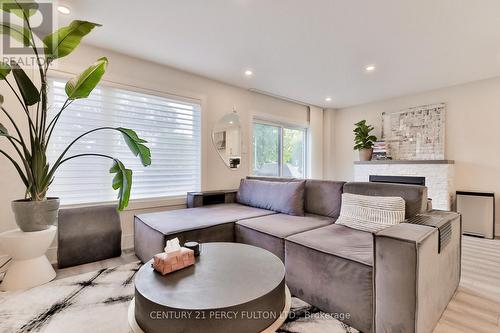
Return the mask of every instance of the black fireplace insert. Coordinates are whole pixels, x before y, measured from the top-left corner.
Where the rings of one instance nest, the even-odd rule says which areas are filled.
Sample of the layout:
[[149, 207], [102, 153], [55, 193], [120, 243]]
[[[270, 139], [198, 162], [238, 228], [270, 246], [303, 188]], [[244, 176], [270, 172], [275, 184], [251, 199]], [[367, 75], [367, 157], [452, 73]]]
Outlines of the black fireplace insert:
[[425, 186], [425, 177], [403, 176], [391, 176], [373, 175], [369, 175], [369, 182], [388, 183], [401, 184], [418, 185]]

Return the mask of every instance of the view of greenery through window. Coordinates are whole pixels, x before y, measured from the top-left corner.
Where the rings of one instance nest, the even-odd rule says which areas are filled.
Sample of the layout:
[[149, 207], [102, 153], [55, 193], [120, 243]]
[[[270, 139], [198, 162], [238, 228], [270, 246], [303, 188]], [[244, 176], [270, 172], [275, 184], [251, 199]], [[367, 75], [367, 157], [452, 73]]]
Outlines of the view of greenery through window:
[[[253, 128], [253, 174], [263, 176], [277, 176], [305, 178], [305, 153], [306, 131], [303, 129], [297, 129], [258, 123], [254, 123]], [[279, 159], [281, 154], [282, 160]]]

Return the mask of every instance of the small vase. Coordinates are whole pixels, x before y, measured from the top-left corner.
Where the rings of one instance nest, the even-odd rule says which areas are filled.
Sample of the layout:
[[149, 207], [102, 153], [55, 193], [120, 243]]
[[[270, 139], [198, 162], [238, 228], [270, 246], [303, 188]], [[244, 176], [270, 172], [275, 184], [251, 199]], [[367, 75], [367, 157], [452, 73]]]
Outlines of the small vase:
[[11, 206], [15, 216], [15, 220], [20, 229], [25, 232], [41, 231], [47, 229], [53, 225], [57, 225], [59, 208], [60, 202], [59, 198], [47, 198], [46, 200], [40, 201], [33, 201], [26, 199], [13, 201]]
[[374, 148], [370, 148], [368, 149], [360, 149], [359, 152], [359, 157], [360, 161], [370, 161], [372, 157], [373, 149]]

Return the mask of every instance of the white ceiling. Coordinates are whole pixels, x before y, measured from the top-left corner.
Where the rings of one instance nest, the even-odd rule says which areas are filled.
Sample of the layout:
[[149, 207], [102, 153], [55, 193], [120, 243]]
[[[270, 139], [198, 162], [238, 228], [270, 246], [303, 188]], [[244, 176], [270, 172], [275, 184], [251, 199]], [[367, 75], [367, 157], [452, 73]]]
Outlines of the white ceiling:
[[[242, 87], [257, 89], [324, 107], [343, 107], [468, 82], [500, 75], [500, 0], [259, 0], [154, 0], [142, 1], [120, 0], [66, 0], [59, 3], [69, 5], [73, 14], [60, 19], [84, 19], [104, 24], [101, 28], [94, 30], [86, 40], [90, 44], [181, 69]], [[367, 64], [376, 64], [377, 70], [367, 74], [364, 69]], [[254, 71], [254, 76], [248, 79], [243, 73], [248, 67]], [[327, 96], [333, 97], [331, 103], [324, 102]]]

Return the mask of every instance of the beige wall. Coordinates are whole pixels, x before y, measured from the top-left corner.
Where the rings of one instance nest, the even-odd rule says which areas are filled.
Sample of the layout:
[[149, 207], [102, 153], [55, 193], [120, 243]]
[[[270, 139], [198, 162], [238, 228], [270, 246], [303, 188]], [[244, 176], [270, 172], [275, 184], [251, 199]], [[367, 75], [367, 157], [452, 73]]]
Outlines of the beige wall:
[[[443, 102], [447, 103], [446, 136], [446, 158], [455, 160], [456, 184], [457, 190], [486, 191], [497, 193], [497, 205], [499, 205], [500, 187], [500, 151], [498, 143], [500, 120], [500, 78], [490, 79], [403, 97], [368, 104], [335, 111], [335, 122], [333, 142], [335, 149], [335, 160], [327, 166], [328, 172], [333, 173], [335, 179], [342, 180], [353, 180], [353, 161], [357, 159], [357, 153], [352, 151], [353, 141], [353, 124], [361, 119], [365, 119], [376, 127], [376, 135], [380, 136], [381, 118], [382, 112], [395, 112], [405, 108], [426, 104]], [[500, 209], [497, 209], [496, 219], [497, 223], [497, 235], [500, 234]]]
[[[202, 154], [203, 170], [202, 185], [203, 189], [220, 189], [237, 187], [240, 179], [248, 174], [250, 167], [250, 126], [253, 115], [268, 116], [275, 120], [285, 120], [289, 123], [307, 124], [307, 107], [262, 95], [168, 67], [144, 61], [109, 51], [82, 45], [75, 53], [61, 60], [57, 67], [59, 71], [74, 73], [79, 73], [101, 56], [107, 56], [110, 63], [104, 79], [113, 82], [157, 91], [168, 94], [175, 94], [202, 100], [203, 142]], [[229, 170], [217, 154], [211, 143], [210, 130], [218, 119], [227, 113], [232, 112], [233, 106], [237, 109], [241, 119], [243, 133], [242, 166], [237, 170]], [[10, 207], [10, 201], [23, 197], [24, 189], [13, 168], [4, 158], [0, 157], [0, 232], [15, 227]], [[130, 247], [132, 243], [132, 219], [135, 212], [165, 209], [168, 204], [164, 201], [151, 203], [145, 202], [134, 204], [130, 210], [122, 214], [122, 221], [124, 236], [124, 247]], [[0, 85], [0, 93], [6, 97], [6, 107], [15, 113], [17, 119], [24, 124], [23, 117], [3, 81]], [[178, 200], [170, 203], [173, 208], [183, 207]], [[7, 147], [4, 140], [0, 140], [0, 150]], [[2, 114], [1, 122], [6, 123]]]
[[323, 179], [334, 180], [335, 178], [334, 168], [336, 155], [335, 148], [335, 125], [336, 109], [325, 109], [323, 115], [323, 134], [324, 132], [323, 141]]

